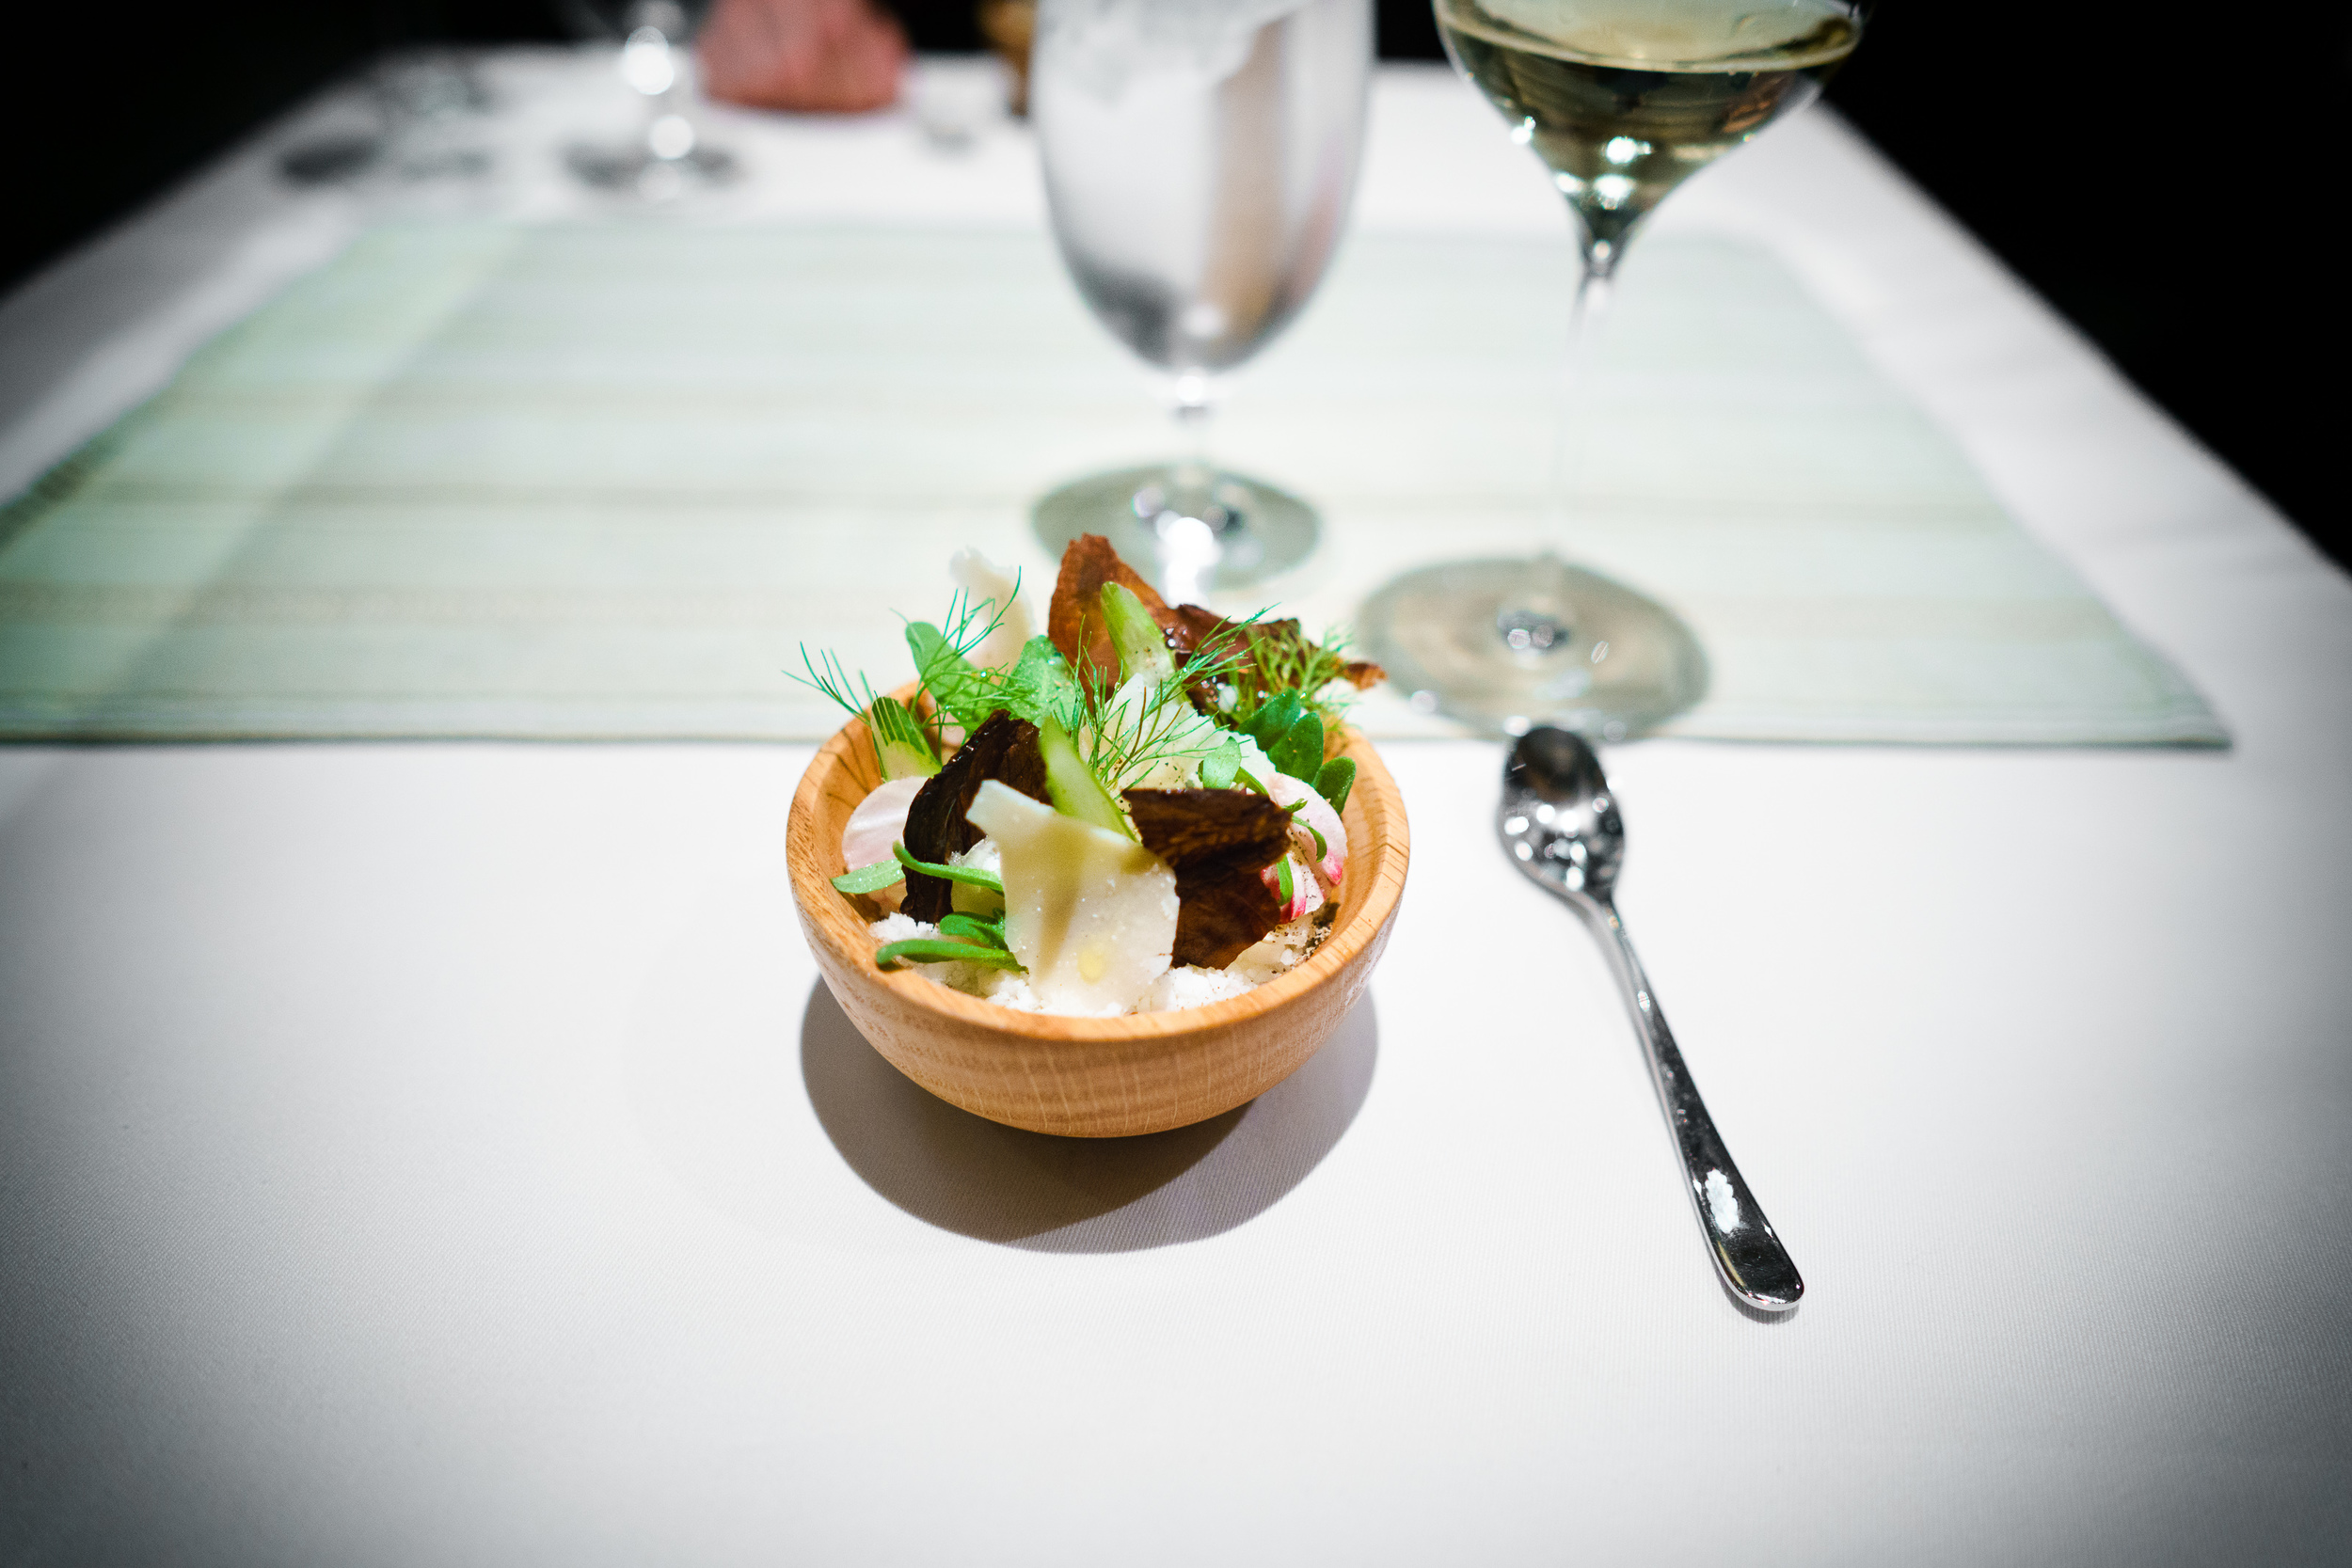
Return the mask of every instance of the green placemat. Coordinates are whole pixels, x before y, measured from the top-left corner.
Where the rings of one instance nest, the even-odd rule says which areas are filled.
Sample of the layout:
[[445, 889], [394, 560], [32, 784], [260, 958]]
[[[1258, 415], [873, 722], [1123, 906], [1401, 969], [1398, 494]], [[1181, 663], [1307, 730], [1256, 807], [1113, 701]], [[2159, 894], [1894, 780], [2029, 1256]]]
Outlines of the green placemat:
[[[0, 512], [0, 737], [819, 737], [838, 715], [784, 675], [802, 643], [833, 647], [885, 682], [905, 674], [894, 611], [937, 613], [949, 552], [971, 544], [1042, 580], [1052, 567], [1026, 530], [1028, 502], [1058, 480], [1166, 453], [1172, 441], [1145, 380], [1079, 308], [1044, 237], [1028, 232], [440, 226], [379, 230], [196, 356], [173, 384]], [[1749, 738], [2020, 743], [2223, 743], [2226, 732], [2190, 688], [2003, 515], [1952, 445], [1902, 401], [1769, 256], [1733, 244], [1661, 240], [1640, 251], [1604, 341], [1588, 515], [1566, 547], [1676, 607], [1708, 648], [1713, 687], [1672, 733]], [[1343, 620], [1388, 576], [1426, 561], [1523, 551], [1535, 542], [1570, 260], [1563, 243], [1359, 235], [1299, 327], [1238, 376], [1216, 441], [1225, 459], [1314, 498], [1327, 515], [1326, 546], [1277, 592], [1312, 622]], [[1360, 710], [1375, 734], [1431, 733], [1436, 722], [1386, 697]]]

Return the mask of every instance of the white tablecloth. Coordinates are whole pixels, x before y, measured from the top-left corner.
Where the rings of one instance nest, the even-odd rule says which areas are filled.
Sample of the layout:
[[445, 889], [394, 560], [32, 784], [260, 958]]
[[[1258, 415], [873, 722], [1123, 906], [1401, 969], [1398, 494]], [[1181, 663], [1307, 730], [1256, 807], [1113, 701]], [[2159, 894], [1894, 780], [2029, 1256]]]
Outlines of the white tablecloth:
[[[826, 998], [792, 927], [781, 839], [805, 747], [377, 745], [0, 751], [0, 1559], [12, 1562], [2324, 1563], [2352, 1554], [2352, 1270], [2340, 1241], [2352, 1226], [2352, 835], [2342, 804], [2352, 760], [2352, 592], [2235, 478], [2190, 442], [1832, 117], [1814, 113], [1696, 182], [1660, 220], [1769, 244], [1966, 449], [2002, 499], [2215, 701], [2237, 737], [2228, 753], [1891, 751], [1649, 742], [1610, 755], [1633, 840], [1622, 903], [1713, 1110], [1810, 1284], [1792, 1321], [1747, 1320], [1711, 1282], [1631, 1037], [1590, 940], [1508, 868], [1486, 838], [1499, 754], [1472, 742], [1392, 744], [1417, 838], [1412, 882], [1371, 1002], [1312, 1066], [1233, 1120], [1137, 1145], [1072, 1145], [1004, 1132], [929, 1101], [867, 1052]], [[275, 190], [267, 164], [286, 124], [0, 305], [0, 489], [17, 486], [162, 382], [191, 347], [348, 239], [365, 201]], [[836, 123], [714, 116], [756, 176], [711, 216], [1036, 223], [1034, 166], [1013, 127], [948, 158], [900, 115]], [[1359, 221], [1372, 229], [1558, 231], [1541, 177], [1443, 72], [1382, 76]], [[602, 77], [570, 58], [499, 59], [510, 173], [494, 199], [531, 212], [574, 204], [544, 149], [606, 103]]]

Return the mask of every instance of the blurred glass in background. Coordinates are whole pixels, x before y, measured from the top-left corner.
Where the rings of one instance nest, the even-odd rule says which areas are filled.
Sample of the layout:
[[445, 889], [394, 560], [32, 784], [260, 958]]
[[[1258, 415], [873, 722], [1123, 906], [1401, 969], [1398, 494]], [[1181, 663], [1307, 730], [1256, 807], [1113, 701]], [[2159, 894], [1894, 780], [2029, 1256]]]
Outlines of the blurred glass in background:
[[281, 177], [297, 185], [345, 183], [367, 178], [410, 182], [477, 179], [490, 172], [494, 161], [482, 120], [494, 105], [473, 59], [465, 52], [445, 47], [412, 44], [393, 47], [378, 56], [363, 72], [362, 91], [348, 101], [341, 116], [280, 155]]
[[564, 149], [564, 164], [581, 182], [597, 189], [630, 193], [653, 202], [673, 199], [695, 186], [727, 182], [739, 171], [735, 155], [706, 141], [694, 109], [696, 67], [691, 44], [707, 5], [697, 0], [559, 0], [557, 10], [580, 39], [612, 48], [617, 73], [637, 98], [636, 124], [609, 138], [576, 141]]

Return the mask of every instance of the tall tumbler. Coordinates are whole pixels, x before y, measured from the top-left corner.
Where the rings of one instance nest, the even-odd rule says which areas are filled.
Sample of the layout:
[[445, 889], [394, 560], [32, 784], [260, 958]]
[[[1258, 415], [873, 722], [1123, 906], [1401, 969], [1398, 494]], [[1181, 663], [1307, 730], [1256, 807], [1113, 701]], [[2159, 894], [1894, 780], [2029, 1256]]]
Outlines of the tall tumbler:
[[1032, 70], [1032, 103], [1055, 237], [1073, 280], [1094, 315], [1127, 347], [1160, 372], [1180, 428], [1182, 452], [1174, 461], [1091, 475], [1050, 492], [1034, 511], [1038, 535], [1053, 550], [1083, 532], [1105, 533], [1130, 562], [1152, 564], [1163, 591], [1184, 598], [1258, 582], [1298, 562], [1313, 548], [1320, 527], [1311, 506], [1270, 483], [1221, 470], [1208, 456], [1207, 424], [1224, 375], [1275, 338], [1301, 309], [1320, 281], [1344, 225], [1358, 169], [1373, 51], [1370, 0], [1041, 0]]

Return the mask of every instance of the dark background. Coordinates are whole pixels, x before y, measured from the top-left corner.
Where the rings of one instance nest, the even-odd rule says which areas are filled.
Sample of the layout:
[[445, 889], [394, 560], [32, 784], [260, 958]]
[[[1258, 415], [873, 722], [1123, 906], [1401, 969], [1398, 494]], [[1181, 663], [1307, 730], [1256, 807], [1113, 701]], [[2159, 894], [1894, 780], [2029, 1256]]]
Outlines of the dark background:
[[[2352, 8], [2306, 3], [2249, 13], [2249, 29], [2187, 32], [2152, 7], [1994, 8], [1939, 0], [1887, 0], [1830, 100], [2160, 404], [2254, 483], [2339, 562], [2352, 563], [2352, 531], [2332, 474], [2346, 412], [2344, 242], [2330, 239], [2344, 183], [2339, 149], [2352, 99]], [[21, 195], [0, 241], [0, 292], [209, 159], [238, 136], [384, 47], [428, 41], [485, 42], [566, 38], [555, 0], [239, 0], [179, 5], [85, 3], [46, 10], [34, 40], [46, 65], [21, 64], [0, 119]], [[963, 0], [899, 0], [918, 49], [971, 49], [978, 42]], [[1393, 57], [1440, 57], [1426, 0], [1378, 0], [1382, 54]]]

